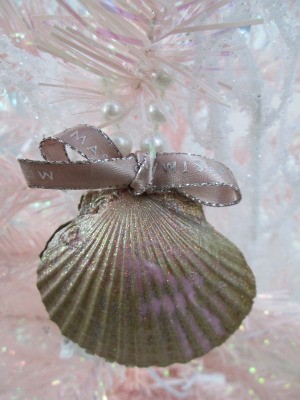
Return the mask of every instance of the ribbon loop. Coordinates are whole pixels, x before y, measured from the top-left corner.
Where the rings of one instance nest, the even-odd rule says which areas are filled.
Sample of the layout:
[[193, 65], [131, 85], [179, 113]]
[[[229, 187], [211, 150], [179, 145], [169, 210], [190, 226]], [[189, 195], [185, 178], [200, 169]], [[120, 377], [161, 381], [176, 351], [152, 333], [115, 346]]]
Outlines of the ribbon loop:
[[121, 158], [122, 154], [118, 148], [104, 132], [94, 127], [87, 125], [79, 125], [65, 130], [59, 133], [54, 137], [50, 137], [42, 140], [40, 144], [40, 149], [43, 159], [49, 161], [70, 161], [66, 149], [67, 146], [88, 160], [102, 160], [112, 158]]
[[[45, 161], [34, 161], [26, 159], [19, 159], [20, 165], [29, 187], [53, 189], [123, 189], [128, 188], [135, 196], [143, 193], [160, 192], [175, 190], [194, 201], [211, 206], [226, 206], [237, 204], [241, 199], [241, 194], [236, 181], [231, 171], [221, 163], [198, 155], [183, 153], [158, 153], [154, 160], [148, 153], [140, 152], [124, 157], [112, 141], [100, 130], [94, 127], [86, 125], [78, 125], [60, 133], [54, 137], [50, 137], [42, 140], [40, 146], [41, 153]], [[67, 146], [84, 157], [85, 161], [70, 161], [66, 148]]]

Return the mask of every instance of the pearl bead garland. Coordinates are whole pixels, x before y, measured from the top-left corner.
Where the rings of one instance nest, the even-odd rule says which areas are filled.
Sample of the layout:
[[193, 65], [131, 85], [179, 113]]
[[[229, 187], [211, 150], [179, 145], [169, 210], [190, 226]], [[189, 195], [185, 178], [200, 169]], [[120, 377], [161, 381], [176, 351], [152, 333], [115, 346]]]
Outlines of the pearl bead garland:
[[119, 102], [112, 100], [110, 100], [102, 104], [101, 109], [101, 111], [106, 120], [110, 120], [116, 117], [121, 114], [122, 110], [122, 106]]
[[157, 123], [160, 124], [165, 122], [166, 120], [165, 116], [163, 114], [159, 109], [154, 102], [150, 102], [147, 108], [148, 115], [150, 119], [153, 123]]
[[149, 152], [149, 146], [151, 145], [155, 147], [156, 152], [160, 152], [164, 150], [165, 144], [164, 137], [163, 139], [162, 135], [157, 132], [155, 135], [149, 136], [148, 135], [143, 137], [141, 141], [140, 146], [141, 151], [148, 152]]
[[151, 78], [155, 85], [159, 87], [163, 90], [167, 89], [172, 83], [172, 79], [170, 75], [166, 72], [162, 70], [156, 70], [152, 72], [151, 73]]
[[132, 148], [132, 139], [126, 135], [123, 132], [119, 131], [118, 131], [109, 136], [111, 137], [110, 138], [118, 148], [122, 154], [126, 156], [127, 155], [131, 152]]

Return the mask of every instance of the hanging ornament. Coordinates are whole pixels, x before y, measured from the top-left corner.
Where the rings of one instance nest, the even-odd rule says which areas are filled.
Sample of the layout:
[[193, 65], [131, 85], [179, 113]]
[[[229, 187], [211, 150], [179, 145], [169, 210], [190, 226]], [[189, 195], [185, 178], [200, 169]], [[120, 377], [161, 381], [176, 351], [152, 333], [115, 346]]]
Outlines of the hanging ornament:
[[[251, 309], [255, 292], [255, 279], [242, 254], [236, 246], [210, 226], [206, 220], [201, 205], [226, 206], [238, 203], [242, 196], [230, 170], [218, 162], [200, 156], [182, 153], [158, 153], [154, 160], [148, 153], [140, 151], [124, 157], [116, 146], [103, 132], [93, 127], [80, 125], [43, 140], [40, 147], [45, 161], [19, 160], [23, 172], [29, 186], [53, 189], [89, 189], [81, 198], [78, 217], [61, 226], [48, 241], [40, 256], [37, 285], [48, 313], [64, 335], [84, 348], [88, 352], [122, 364], [144, 367], [153, 365], [164, 366], [179, 362], [183, 363], [203, 355], [226, 340], [239, 326]], [[66, 152], [67, 145], [85, 157], [86, 161], [70, 161]]]

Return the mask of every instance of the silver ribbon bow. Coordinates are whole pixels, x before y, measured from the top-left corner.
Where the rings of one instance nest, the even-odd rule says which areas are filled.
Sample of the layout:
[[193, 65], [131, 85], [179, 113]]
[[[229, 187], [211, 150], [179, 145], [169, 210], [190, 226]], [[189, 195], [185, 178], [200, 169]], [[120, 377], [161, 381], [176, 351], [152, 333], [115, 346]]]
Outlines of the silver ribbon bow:
[[[77, 125], [58, 134], [54, 137], [43, 139], [40, 144], [41, 153], [45, 161], [22, 159], [18, 160], [29, 187], [49, 189], [129, 189], [135, 195], [146, 193], [170, 191], [175, 190], [197, 202], [205, 205], [222, 207], [237, 204], [241, 199], [241, 193], [232, 172], [222, 164], [214, 160], [197, 155], [185, 153], [157, 153], [154, 159], [147, 153], [139, 151], [124, 157], [116, 146], [105, 133], [96, 127], [85, 125]], [[66, 145], [87, 159], [83, 161], [71, 161], [66, 151]]]

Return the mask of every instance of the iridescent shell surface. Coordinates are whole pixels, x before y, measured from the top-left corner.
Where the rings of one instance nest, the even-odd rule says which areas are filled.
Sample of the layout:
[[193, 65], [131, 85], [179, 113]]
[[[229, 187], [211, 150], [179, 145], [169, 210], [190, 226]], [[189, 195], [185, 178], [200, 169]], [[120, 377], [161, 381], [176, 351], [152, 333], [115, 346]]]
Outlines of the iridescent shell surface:
[[127, 191], [96, 191], [85, 194], [81, 199], [79, 216], [57, 230], [47, 244], [41, 256], [41, 261], [38, 271], [38, 287], [50, 317], [59, 327], [63, 334], [91, 353], [122, 364], [145, 367], [150, 365], [165, 366], [176, 362], [183, 363], [203, 355], [226, 340], [239, 326], [251, 309], [255, 292], [255, 279], [239, 249], [207, 223], [200, 205], [176, 193], [156, 194], [133, 196]]

